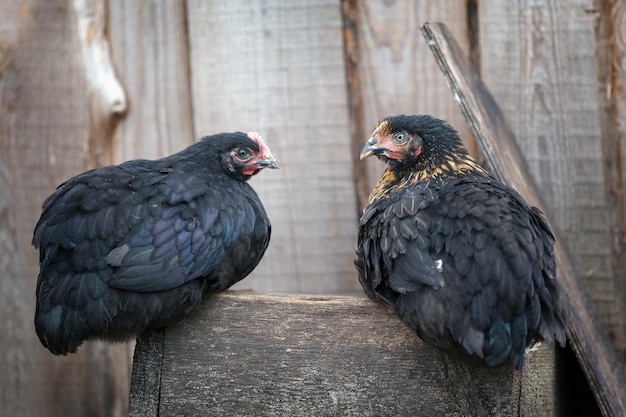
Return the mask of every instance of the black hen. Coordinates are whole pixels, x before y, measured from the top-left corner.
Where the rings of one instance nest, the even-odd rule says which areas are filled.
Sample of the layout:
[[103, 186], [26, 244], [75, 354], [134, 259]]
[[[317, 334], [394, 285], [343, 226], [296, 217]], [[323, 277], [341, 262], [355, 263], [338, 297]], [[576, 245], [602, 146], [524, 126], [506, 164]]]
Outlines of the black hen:
[[268, 245], [270, 237], [270, 223], [258, 196], [246, 181], [265, 167], [278, 168], [278, 163], [257, 133], [225, 133], [207, 137], [178, 153], [159, 160], [134, 160], [85, 172], [63, 183], [43, 204], [43, 212], [34, 232], [33, 245], [40, 249], [40, 271], [37, 284], [35, 326], [42, 344], [54, 354], [73, 352], [86, 339], [125, 340], [148, 328], [160, 328], [180, 315], [190, 313], [205, 296], [226, 289], [249, 274], [258, 264]]
[[380, 123], [362, 150], [361, 159], [374, 155], [386, 162], [388, 167], [371, 194], [369, 204], [361, 216], [356, 264], [361, 284], [370, 298], [384, 304], [394, 306], [405, 324], [426, 342], [450, 351], [464, 351], [484, 359], [488, 365], [496, 366], [508, 359], [515, 368], [522, 368], [526, 347], [535, 340], [544, 339], [552, 344], [555, 339], [564, 346], [567, 308], [556, 280], [556, 265], [553, 253], [554, 238], [546, 221], [538, 209], [530, 206], [517, 192], [495, 179], [475, 163], [463, 146], [455, 130], [443, 121], [427, 115], [411, 116], [387, 117]]

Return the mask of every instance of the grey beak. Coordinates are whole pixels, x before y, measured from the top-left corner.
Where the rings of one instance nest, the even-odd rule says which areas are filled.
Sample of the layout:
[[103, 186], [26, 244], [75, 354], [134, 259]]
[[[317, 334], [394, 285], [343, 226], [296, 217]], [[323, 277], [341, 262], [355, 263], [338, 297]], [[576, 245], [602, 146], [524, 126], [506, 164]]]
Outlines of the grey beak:
[[362, 160], [373, 155], [379, 154], [384, 152], [385, 148], [376, 146], [378, 142], [377, 137], [371, 137], [366, 143], [362, 149], [360, 155], [360, 160]]
[[272, 169], [279, 169], [279, 161], [275, 158], [272, 156], [268, 156], [263, 160], [257, 161], [257, 165], [262, 168], [266, 167]]

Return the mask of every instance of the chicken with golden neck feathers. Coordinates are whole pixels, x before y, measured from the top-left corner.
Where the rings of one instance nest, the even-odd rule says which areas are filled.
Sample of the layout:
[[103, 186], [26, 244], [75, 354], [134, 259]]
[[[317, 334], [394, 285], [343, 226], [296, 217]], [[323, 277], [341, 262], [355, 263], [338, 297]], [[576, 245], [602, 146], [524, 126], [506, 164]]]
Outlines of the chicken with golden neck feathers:
[[553, 247], [554, 239], [547, 222], [539, 210], [531, 206], [514, 190], [491, 176], [471, 158], [454, 129], [444, 121], [427, 115], [399, 115], [385, 118], [376, 128], [362, 150], [361, 159], [376, 156], [388, 165], [374, 189], [360, 220], [356, 265], [360, 282], [368, 296], [377, 302], [395, 307], [403, 322], [425, 342], [448, 351], [474, 355], [493, 366], [509, 361], [514, 368], [522, 369], [526, 347], [538, 340], [564, 345], [568, 308], [556, 279], [556, 266]]

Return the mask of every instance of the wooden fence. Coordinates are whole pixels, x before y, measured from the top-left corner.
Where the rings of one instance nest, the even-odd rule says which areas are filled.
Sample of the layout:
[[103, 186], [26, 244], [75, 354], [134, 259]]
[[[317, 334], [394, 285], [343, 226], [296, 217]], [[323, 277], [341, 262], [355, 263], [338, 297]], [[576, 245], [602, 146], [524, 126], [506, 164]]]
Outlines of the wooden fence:
[[356, 164], [356, 153], [379, 118], [396, 113], [429, 113], [448, 120], [458, 129], [471, 149], [475, 147], [460, 111], [418, 30], [422, 22], [444, 21], [472, 59], [500, 106], [530, 166], [530, 174], [542, 189], [552, 225], [559, 230], [600, 319], [620, 356], [626, 352], [625, 161], [620, 154], [626, 143], [626, 2], [607, 0], [543, 0], [507, 2], [493, 0], [401, 1], [312, 0], [220, 1], [33, 0], [0, 2], [0, 295], [0, 368], [0, 416], [124, 416], [128, 401], [130, 356], [127, 345], [86, 344], [78, 354], [57, 359], [43, 349], [34, 335], [33, 320], [37, 256], [29, 241], [43, 201], [61, 181], [88, 168], [139, 157], [154, 158], [175, 152], [205, 134], [237, 130], [259, 130], [281, 162], [282, 171], [264, 173], [252, 179], [273, 223], [272, 243], [257, 271], [236, 287], [265, 293], [361, 294], [352, 263], [359, 210], [383, 166], [374, 160]]

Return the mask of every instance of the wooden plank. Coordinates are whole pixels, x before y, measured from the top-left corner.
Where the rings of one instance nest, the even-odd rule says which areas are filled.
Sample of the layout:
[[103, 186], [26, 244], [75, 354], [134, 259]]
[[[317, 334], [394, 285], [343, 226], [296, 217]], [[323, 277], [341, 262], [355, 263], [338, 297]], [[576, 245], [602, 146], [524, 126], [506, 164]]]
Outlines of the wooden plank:
[[[624, 154], [626, 150], [626, 2], [607, 2], [596, 0], [594, 12], [600, 22], [596, 27], [596, 54], [599, 70], [598, 95], [602, 110], [600, 124], [603, 129], [603, 154], [608, 204], [611, 209], [610, 216], [611, 228], [615, 244], [611, 246], [613, 271], [617, 288], [621, 290], [621, 311], [626, 310], [626, 241], [626, 158]], [[620, 339], [617, 334], [613, 342], [621, 355], [622, 363], [626, 373], [626, 329]], [[626, 327], [626, 313], [621, 313], [622, 328]]]
[[163, 360], [164, 337], [165, 329], [159, 329], [157, 330], [146, 330], [138, 337], [134, 352], [133, 361], [133, 368], [130, 391], [128, 417], [151, 416], [159, 416], [159, 410], [161, 379]]
[[[352, 25], [356, 40], [347, 54], [351, 58], [352, 76], [358, 76], [360, 85], [350, 92], [352, 102], [360, 100], [364, 105], [358, 118], [351, 121], [354, 147], [362, 147], [379, 120], [390, 115], [428, 113], [447, 120], [459, 127], [461, 136], [468, 140], [471, 136], [464, 126], [462, 115], [448, 92], [446, 84], [441, 78], [436, 64], [424, 43], [419, 41], [419, 26], [426, 21], [447, 21], [465, 50], [469, 52], [469, 36], [466, 0], [440, 1], [417, 0], [396, 2], [367, 1], [344, 1], [342, 5], [344, 17], [347, 21], [346, 30]], [[367, 187], [359, 194], [369, 194], [386, 166], [375, 159], [360, 161], [356, 153], [354, 163], [367, 165]], [[363, 208], [366, 201], [359, 201]], [[473, 147], [471, 141], [468, 146]], [[358, 50], [353, 49], [358, 45]]]
[[281, 164], [281, 171], [263, 173], [250, 181], [258, 192], [272, 222], [272, 238], [264, 259], [250, 277], [237, 285], [241, 288], [251, 288], [264, 291], [326, 293], [359, 291], [352, 260], [356, 231], [356, 210], [352, 177], [343, 62], [340, 11], [335, 0], [275, 0], [249, 3], [197, 0], [189, 0], [187, 8], [195, 132], [200, 134], [237, 130], [260, 132]]
[[131, 105], [127, 116], [119, 125], [114, 138], [114, 161], [118, 163], [126, 160], [139, 158], [156, 159], [176, 152], [190, 145], [197, 139], [193, 129], [186, 29], [186, 11], [184, 2], [171, 2], [156, 0], [127, 1], [121, 0], [109, 0], [112, 52], [115, 58], [116, 69], [125, 86]]
[[[108, 153], [102, 146], [110, 142], [110, 135], [119, 106], [119, 89], [103, 90], [98, 81], [116, 81], [106, 77], [108, 68], [92, 66], [94, 56], [106, 57], [108, 51], [103, 37], [106, 18], [102, 3], [87, 3], [59, 1], [32, 1], [28, 2], [0, 2], [0, 122], [0, 318], [0, 368], [0, 415], [18, 417], [91, 415], [98, 416], [124, 415], [127, 404], [130, 358], [127, 349], [95, 343], [84, 345], [78, 354], [67, 357], [55, 357], [42, 347], [35, 334], [33, 322], [36, 278], [38, 271], [38, 255], [31, 245], [33, 228], [41, 212], [41, 204], [60, 182], [86, 169]], [[95, 42], [90, 47], [85, 44], [87, 35]], [[83, 12], [87, 9], [93, 10], [89, 21]]]
[[[189, 317], [165, 330], [160, 395], [158, 416], [246, 415], [252, 416], [316, 415], [367, 416], [395, 415], [408, 416], [457, 415], [497, 416], [502, 415], [555, 415], [553, 351], [544, 345], [527, 354], [524, 370], [518, 373], [507, 366], [491, 368], [479, 361], [452, 357], [423, 343], [404, 326], [394, 312], [363, 298], [331, 296], [275, 295], [228, 292], [212, 298]], [[135, 363], [135, 371], [152, 363], [150, 355]], [[154, 415], [144, 411], [133, 417]]]
[[[441, 68], [448, 83], [464, 114], [469, 125], [482, 149], [492, 171], [500, 178], [512, 186], [532, 204], [545, 209], [546, 205], [533, 178], [526, 175], [528, 171], [525, 160], [516, 144], [515, 137], [506, 123], [498, 105], [478, 76], [451, 34], [443, 24], [425, 24], [422, 29], [423, 33]], [[563, 245], [563, 240], [555, 229], [556, 241], [555, 251], [559, 270], [559, 279], [572, 307], [568, 339], [575, 351], [603, 414], [607, 416], [626, 416], [626, 380], [606, 334], [594, 315], [593, 307], [587, 298], [584, 290], [574, 274], [571, 262]]]
[[88, 167], [92, 168], [112, 163], [112, 148], [111, 138], [120, 118], [127, 110], [128, 105], [126, 95], [113, 65], [110, 48], [110, 44], [107, 34], [107, 17], [105, 0], [78, 0], [73, 3], [74, 11], [76, 34], [80, 47], [80, 57], [84, 72], [86, 92], [85, 100], [89, 114], [88, 122], [87, 150]]
[[367, 205], [371, 189], [367, 165], [360, 162], [360, 151], [363, 145], [363, 139], [367, 134], [364, 124], [364, 100], [362, 92], [362, 84], [360, 67], [361, 63], [361, 55], [359, 39], [358, 0], [341, 0], [341, 6], [343, 29], [344, 55], [346, 70], [346, 83], [350, 128], [352, 171], [358, 212], [356, 217], [360, 217], [363, 208]]
[[594, 11], [593, 3], [585, 0], [548, 0], [523, 2], [514, 6], [497, 0], [486, 0], [480, 2], [479, 19], [481, 30], [480, 38], [482, 61], [481, 76], [498, 103], [528, 163], [529, 173], [539, 185], [554, 226], [559, 229], [571, 252], [574, 270], [580, 275], [601, 321], [619, 350], [623, 350], [626, 332], [626, 288], [623, 284], [623, 271], [616, 277], [616, 263], [624, 256], [620, 249], [622, 237], [616, 217], [618, 208], [611, 200], [611, 174], [605, 167], [611, 162], [604, 157], [616, 157], [604, 139], [609, 132], [603, 132], [603, 106], [600, 97], [607, 94], [607, 90], [598, 84], [599, 63], [596, 59], [596, 48], [610, 49], [598, 44], [594, 29], [599, 26], [599, 15], [609, 16], [609, 12]]

